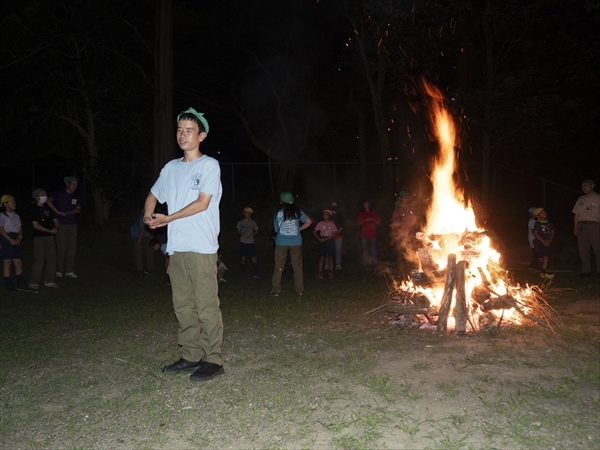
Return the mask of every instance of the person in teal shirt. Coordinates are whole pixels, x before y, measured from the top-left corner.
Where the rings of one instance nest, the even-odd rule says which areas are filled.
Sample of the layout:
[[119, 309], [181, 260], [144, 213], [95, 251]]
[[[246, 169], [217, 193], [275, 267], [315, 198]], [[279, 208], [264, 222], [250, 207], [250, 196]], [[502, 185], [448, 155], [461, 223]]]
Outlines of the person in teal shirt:
[[281, 279], [288, 253], [290, 257], [294, 274], [295, 289], [298, 294], [302, 296], [304, 290], [303, 281], [302, 250], [302, 239], [301, 232], [311, 226], [312, 220], [296, 205], [292, 194], [286, 191], [281, 193], [280, 200], [282, 207], [274, 216], [274, 229], [277, 234], [275, 241], [275, 265], [272, 280], [272, 286], [271, 295], [278, 296], [281, 292]]

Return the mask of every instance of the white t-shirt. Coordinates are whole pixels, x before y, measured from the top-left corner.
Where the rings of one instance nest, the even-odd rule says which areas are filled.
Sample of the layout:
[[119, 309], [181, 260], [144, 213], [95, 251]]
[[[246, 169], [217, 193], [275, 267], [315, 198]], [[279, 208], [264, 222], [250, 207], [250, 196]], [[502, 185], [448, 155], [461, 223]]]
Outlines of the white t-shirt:
[[6, 211], [4, 212], [0, 212], [0, 227], [2, 227], [6, 233], [18, 233], [21, 227], [21, 221], [19, 215], [12, 211]]
[[219, 205], [222, 194], [222, 188], [220, 178], [220, 167], [218, 161], [206, 155], [192, 162], [184, 162], [180, 159], [173, 160], [165, 165], [151, 191], [160, 203], [167, 203], [169, 212], [175, 213], [199, 198], [201, 191], [212, 196], [207, 209], [191, 216], [175, 220], [168, 225], [167, 240], [167, 252], [170, 256], [175, 252], [194, 252], [204, 254], [215, 254], [218, 249], [218, 237], [220, 230]]

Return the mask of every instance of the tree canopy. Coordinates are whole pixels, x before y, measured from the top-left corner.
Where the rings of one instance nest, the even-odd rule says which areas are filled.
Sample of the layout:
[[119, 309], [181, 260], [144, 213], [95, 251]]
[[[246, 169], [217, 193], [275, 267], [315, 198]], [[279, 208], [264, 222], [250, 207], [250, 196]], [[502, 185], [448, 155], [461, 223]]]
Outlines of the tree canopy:
[[[414, 166], [425, 166], [433, 151], [419, 84], [422, 77], [440, 86], [461, 125], [461, 164], [475, 167], [483, 193], [489, 186], [491, 165], [502, 164], [556, 180], [578, 180], [598, 150], [598, 36], [600, 9], [596, 2], [559, 0], [430, 0], [418, 3], [403, 0], [253, 1], [196, 2], [173, 0], [173, 111], [193, 106], [206, 113], [211, 125], [211, 144], [231, 148], [228, 159], [239, 162], [272, 159], [280, 164], [278, 189], [293, 189], [299, 162], [313, 161], [380, 162], [384, 189], [393, 189], [394, 174], [385, 165], [399, 164], [406, 179], [414, 175]], [[27, 0], [18, 3], [4, 3], [0, 48], [0, 75], [5, 88], [0, 129], [5, 146], [27, 149], [9, 154], [10, 161], [75, 160], [93, 187], [98, 219], [106, 218], [112, 202], [122, 191], [110, 170], [125, 162], [143, 162], [152, 167], [153, 100], [156, 69], [154, 62], [157, 1], [92, 2]], [[369, 180], [362, 176], [360, 186], [367, 192]]]

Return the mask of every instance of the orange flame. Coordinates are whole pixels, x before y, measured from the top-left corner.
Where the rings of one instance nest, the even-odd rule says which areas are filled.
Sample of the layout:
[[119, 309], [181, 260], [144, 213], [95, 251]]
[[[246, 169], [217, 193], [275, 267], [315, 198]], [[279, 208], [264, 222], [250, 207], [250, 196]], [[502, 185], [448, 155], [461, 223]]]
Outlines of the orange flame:
[[457, 142], [454, 122], [450, 114], [444, 105], [444, 98], [440, 91], [423, 80], [424, 89], [430, 98], [430, 106], [435, 135], [439, 143], [439, 156], [434, 160], [435, 164], [431, 179], [433, 184], [433, 198], [427, 219], [427, 234], [438, 234], [461, 233], [465, 231], [478, 231], [475, 221], [475, 215], [470, 203], [465, 208], [464, 193], [455, 183], [454, 176], [456, 169], [455, 162], [456, 158], [455, 147]]
[[[517, 299], [522, 295], [527, 295], [528, 289], [507, 286], [505, 282], [506, 272], [499, 266], [500, 254], [492, 247], [490, 238], [477, 226], [475, 214], [471, 203], [464, 200], [464, 192], [455, 182], [457, 156], [455, 149], [458, 145], [457, 133], [454, 120], [444, 104], [444, 97], [438, 89], [423, 80], [423, 86], [429, 98], [431, 120], [435, 137], [439, 144], [439, 154], [433, 161], [431, 177], [433, 192], [430, 206], [427, 212], [427, 223], [423, 232], [417, 236], [425, 246], [416, 252], [420, 270], [422, 262], [435, 268], [429, 271], [439, 273], [445, 269], [449, 254], [455, 254], [458, 261], [463, 260], [467, 262], [466, 279], [466, 292], [472, 324], [476, 322], [481, 312], [479, 308], [471, 299], [471, 294], [476, 287], [485, 286], [499, 295], [511, 295]], [[439, 307], [442, 298], [444, 281], [440, 277], [434, 278], [432, 285], [426, 288], [414, 286], [412, 282], [403, 282], [403, 289], [415, 292], [424, 292], [434, 305]], [[504, 319], [520, 323], [520, 317], [513, 310], [492, 312], [497, 315], [503, 314]], [[454, 327], [453, 318], [449, 317], [448, 330]]]

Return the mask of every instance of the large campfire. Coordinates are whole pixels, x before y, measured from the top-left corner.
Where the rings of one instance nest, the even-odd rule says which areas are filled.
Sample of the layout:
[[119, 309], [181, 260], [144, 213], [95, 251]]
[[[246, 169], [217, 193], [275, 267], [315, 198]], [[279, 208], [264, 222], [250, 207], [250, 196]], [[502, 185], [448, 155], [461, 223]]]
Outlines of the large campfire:
[[491, 240], [484, 230], [478, 226], [471, 202], [465, 200], [464, 191], [455, 183], [457, 138], [454, 120], [444, 104], [444, 98], [439, 90], [424, 81], [423, 86], [429, 100], [428, 105], [435, 137], [439, 145], [439, 153], [433, 162], [431, 176], [433, 191], [424, 229], [416, 234], [417, 248], [407, 243], [416, 240], [397, 237], [398, 243], [404, 253], [404, 257], [417, 267], [407, 279], [392, 282], [385, 306], [386, 311], [396, 313], [391, 322], [402, 327], [416, 326], [444, 331], [455, 331], [460, 334], [498, 328], [502, 322], [519, 324], [529, 320], [551, 329], [560, 325], [560, 319], [543, 298], [543, 289], [537, 286], [527, 286], [511, 285], [508, 272], [501, 267], [499, 253], [493, 248]]

